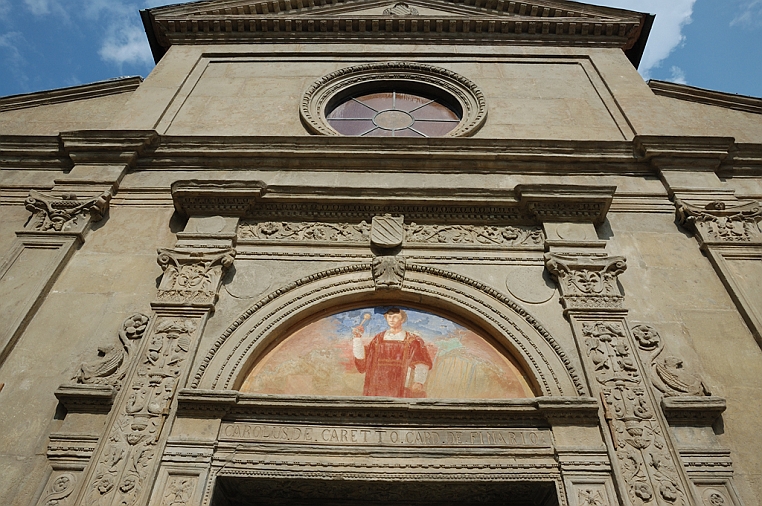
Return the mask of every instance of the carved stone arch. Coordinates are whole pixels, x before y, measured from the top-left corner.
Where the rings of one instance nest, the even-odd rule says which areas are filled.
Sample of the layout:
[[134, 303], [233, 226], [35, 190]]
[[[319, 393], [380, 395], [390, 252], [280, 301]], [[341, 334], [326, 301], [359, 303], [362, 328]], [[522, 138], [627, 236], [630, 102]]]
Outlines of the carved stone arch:
[[358, 308], [362, 305], [407, 305], [449, 316], [492, 337], [522, 366], [538, 396], [569, 396], [586, 395], [586, 389], [573, 365], [553, 336], [527, 311], [506, 295], [468, 277], [432, 267], [413, 264], [408, 266], [404, 284], [400, 291], [376, 290], [369, 262], [323, 271], [295, 281], [263, 297], [234, 321], [215, 341], [192, 375], [191, 388], [221, 390], [238, 389], [254, 363], [277, 342], [308, 321], [346, 309]]

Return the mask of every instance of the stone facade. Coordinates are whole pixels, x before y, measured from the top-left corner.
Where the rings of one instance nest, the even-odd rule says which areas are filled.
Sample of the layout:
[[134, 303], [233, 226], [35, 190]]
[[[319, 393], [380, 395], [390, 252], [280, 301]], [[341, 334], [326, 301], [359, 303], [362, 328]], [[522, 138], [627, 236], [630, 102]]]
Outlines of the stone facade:
[[[468, 503], [597, 506], [758, 505], [762, 494], [762, 447], [759, 431], [762, 366], [762, 100], [642, 80], [635, 69], [653, 19], [641, 14], [556, 0], [535, 2], [426, 0], [407, 2], [292, 0], [244, 2], [215, 1], [155, 8], [141, 13], [158, 65], [145, 81], [132, 78], [0, 99], [0, 499], [11, 505], [212, 505], [307, 503], [335, 500], [351, 503]], [[433, 387], [435, 368], [428, 362], [429, 378], [411, 365], [404, 398], [338, 394], [299, 371], [276, 372], [293, 394], [253, 391], [256, 378], [298, 332], [355, 310], [393, 306], [435, 315], [520, 372], [527, 395], [501, 398], [480, 395], [426, 398], [414, 384]], [[324, 114], [339, 101], [384, 82], [449, 97], [462, 118], [453, 131], [426, 139], [339, 136]], [[368, 315], [337, 328], [344, 377], [363, 379], [352, 364], [365, 326], [388, 317]], [[431, 361], [442, 363], [441, 351], [423, 334]], [[303, 362], [331, 355], [317, 347]], [[451, 361], [487, 375], [492, 368]]]

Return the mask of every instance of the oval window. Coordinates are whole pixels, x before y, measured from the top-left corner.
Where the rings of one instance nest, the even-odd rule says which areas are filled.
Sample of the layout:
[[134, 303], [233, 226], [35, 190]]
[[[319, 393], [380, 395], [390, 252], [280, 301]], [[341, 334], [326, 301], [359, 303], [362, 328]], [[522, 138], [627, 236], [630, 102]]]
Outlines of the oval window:
[[402, 89], [393, 89], [388, 91], [368, 92], [351, 95], [340, 100], [331, 110], [326, 112], [326, 120], [339, 134], [352, 136], [423, 137], [437, 137], [446, 135], [458, 125], [462, 118], [462, 108], [453, 100], [448, 103], [432, 94], [415, 93]]

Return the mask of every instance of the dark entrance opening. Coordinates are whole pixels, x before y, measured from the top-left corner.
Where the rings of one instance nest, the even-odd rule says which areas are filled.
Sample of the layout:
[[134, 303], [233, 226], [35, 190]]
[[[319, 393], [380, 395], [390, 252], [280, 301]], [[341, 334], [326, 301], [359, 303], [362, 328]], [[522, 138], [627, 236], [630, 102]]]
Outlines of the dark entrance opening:
[[374, 481], [339, 479], [298, 479], [217, 477], [211, 506], [245, 506], [260, 505], [269, 506], [334, 505], [339, 506], [416, 505], [499, 505], [524, 506], [559, 506], [554, 482], [473, 481], [469, 482], [435, 481]]

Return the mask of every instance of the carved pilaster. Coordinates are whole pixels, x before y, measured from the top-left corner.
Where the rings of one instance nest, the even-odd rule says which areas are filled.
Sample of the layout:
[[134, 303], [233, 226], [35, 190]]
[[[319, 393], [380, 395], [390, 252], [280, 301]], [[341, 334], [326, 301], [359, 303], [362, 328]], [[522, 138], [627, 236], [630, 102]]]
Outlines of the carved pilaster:
[[83, 242], [91, 222], [101, 220], [106, 213], [111, 196], [110, 192], [87, 198], [79, 198], [72, 194], [46, 194], [32, 190], [25, 201], [25, 206], [33, 214], [21, 230], [16, 232], [17, 236], [4, 259], [0, 259], [0, 291], [3, 295], [6, 311], [0, 312], [0, 364], [4, 361], [30, 321], [50, 288], [78, 245]]
[[622, 308], [623, 296], [616, 277], [626, 270], [626, 260], [622, 257], [571, 255], [548, 253], [545, 257], [547, 268], [558, 281], [561, 294], [561, 301], [566, 311], [574, 309], [601, 310]]
[[185, 250], [159, 249], [157, 261], [164, 271], [156, 298], [157, 304], [170, 305], [212, 306], [216, 301], [218, 287], [224, 271], [233, 264], [235, 256], [235, 250], [230, 248], [215, 250], [203, 250], [199, 251]]
[[705, 251], [717, 273], [758, 343], [762, 346], [762, 297], [758, 288], [762, 283], [762, 277], [755, 275], [757, 265], [762, 259], [762, 205], [758, 202], [750, 202], [735, 206], [730, 206], [720, 201], [714, 201], [700, 208], [676, 198], [677, 221], [683, 226], [694, 231], [701, 248]]
[[668, 430], [668, 426], [658, 407], [654, 393], [645, 380], [645, 370], [637, 354], [637, 346], [628, 330], [623, 303], [623, 297], [617, 278], [627, 267], [623, 257], [546, 254], [546, 266], [559, 283], [562, 303], [570, 320], [581, 359], [592, 391], [602, 402], [602, 425], [606, 428], [609, 450], [619, 490], [620, 503], [635, 506], [683, 506], [695, 503], [690, 486]]
[[[185, 384], [202, 330], [216, 300], [221, 280], [226, 270], [234, 262], [235, 250], [227, 249], [172, 250], [166, 249], [159, 250], [158, 262], [165, 269], [155, 300], [152, 304], [155, 314], [137, 353], [137, 360], [124, 379], [124, 387], [118, 396], [108, 422], [106, 434], [99, 443], [84, 479], [76, 505], [129, 506], [146, 504], [157, 475], [161, 458], [173, 418], [173, 403], [177, 390]], [[185, 484], [173, 481], [176, 494], [167, 496], [171, 505], [174, 499], [186, 497]]]

